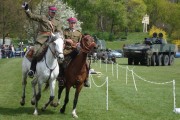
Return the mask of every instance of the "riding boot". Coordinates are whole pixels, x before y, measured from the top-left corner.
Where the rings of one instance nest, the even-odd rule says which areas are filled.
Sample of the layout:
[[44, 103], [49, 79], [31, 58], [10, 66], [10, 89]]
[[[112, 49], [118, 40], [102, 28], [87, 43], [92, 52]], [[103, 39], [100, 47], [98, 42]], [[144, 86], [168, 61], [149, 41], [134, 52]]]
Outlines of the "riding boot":
[[36, 67], [37, 61], [36, 59], [32, 59], [30, 70], [28, 73], [28, 76], [31, 78], [33, 78], [36, 71]]

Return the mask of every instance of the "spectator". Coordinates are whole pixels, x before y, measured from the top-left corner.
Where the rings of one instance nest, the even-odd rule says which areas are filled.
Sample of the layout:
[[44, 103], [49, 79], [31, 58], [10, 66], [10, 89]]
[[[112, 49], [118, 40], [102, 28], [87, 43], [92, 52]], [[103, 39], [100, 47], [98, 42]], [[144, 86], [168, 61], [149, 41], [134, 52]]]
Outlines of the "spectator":
[[13, 44], [11, 44], [10, 47], [10, 57], [15, 57], [15, 49]]

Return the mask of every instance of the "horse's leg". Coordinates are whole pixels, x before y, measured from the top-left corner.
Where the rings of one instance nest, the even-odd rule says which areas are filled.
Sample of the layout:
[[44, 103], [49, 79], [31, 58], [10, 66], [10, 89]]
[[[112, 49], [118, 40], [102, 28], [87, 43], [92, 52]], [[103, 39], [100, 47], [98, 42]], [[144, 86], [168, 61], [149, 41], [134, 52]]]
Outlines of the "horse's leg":
[[27, 81], [27, 73], [24, 72], [22, 76], [22, 95], [20, 103], [22, 106], [25, 104], [25, 92]]
[[49, 100], [44, 106], [44, 108], [43, 106], [41, 110], [44, 111], [50, 103], [54, 100], [55, 94], [55, 90], [56, 80], [51, 81], [53, 82], [50, 81], [49, 83], [50, 87], [50, 96]]
[[33, 96], [31, 100], [31, 104], [34, 105], [35, 105], [35, 100], [36, 92], [36, 88], [35, 87], [37, 83], [37, 78], [36, 78], [31, 81], [32, 89]]
[[72, 86], [66, 86], [66, 92], [65, 97], [64, 104], [62, 108], [60, 110], [61, 113], [64, 113], [65, 111], [66, 106], [69, 101], [69, 97], [70, 87]]
[[38, 82], [38, 91], [36, 95], [36, 98], [37, 102], [40, 100], [41, 96], [41, 88], [43, 83], [42, 82]]
[[56, 107], [60, 104], [60, 100], [62, 92], [64, 88], [64, 86], [58, 86], [58, 101], [59, 102], [55, 103], [52, 101], [50, 105], [54, 107]]
[[[38, 92], [36, 94], [36, 90], [34, 85], [34, 95], [35, 97], [34, 96], [35, 100], [35, 106], [34, 115], [38, 115], [38, 101], [40, 100], [41, 96], [41, 87], [43, 83], [41, 82], [42, 81], [38, 82]], [[37, 81], [36, 80], [36, 82], [37, 82]]]
[[73, 108], [72, 115], [74, 118], [78, 118], [77, 114], [76, 113], [76, 108], [78, 100], [79, 94], [81, 90], [83, 85], [80, 85], [76, 87], [76, 89], [73, 103]]
[[36, 77], [31, 83], [32, 84], [33, 94], [34, 94], [32, 99], [31, 102], [32, 105], [35, 105], [35, 109], [33, 114], [36, 115], [38, 115], [38, 108], [37, 110], [38, 103], [36, 95], [37, 97], [36, 93], [36, 89], [37, 79]]

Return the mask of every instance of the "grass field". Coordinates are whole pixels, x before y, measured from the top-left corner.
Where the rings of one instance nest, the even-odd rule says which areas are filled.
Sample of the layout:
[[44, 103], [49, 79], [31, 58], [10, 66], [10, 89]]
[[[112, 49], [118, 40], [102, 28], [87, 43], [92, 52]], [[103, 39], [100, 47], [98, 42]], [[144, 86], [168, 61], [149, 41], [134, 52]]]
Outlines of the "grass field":
[[[92, 75], [95, 85], [91, 80], [92, 88], [83, 88], [80, 95], [79, 101], [77, 107], [77, 113], [79, 117], [79, 120], [180, 120], [180, 115], [173, 113], [173, 87], [172, 83], [168, 84], [152, 84], [144, 81], [136, 76], [134, 76], [135, 81], [137, 89], [137, 92], [134, 85], [133, 78], [130, 71], [128, 71], [127, 84], [126, 83], [126, 74], [127, 58], [121, 58], [117, 60], [119, 65], [118, 70], [118, 80], [116, 72], [116, 66], [113, 66], [113, 75], [112, 72], [112, 65], [108, 64], [106, 69], [106, 64], [93, 63], [91, 67], [97, 71], [102, 72], [102, 75]], [[28, 79], [28, 82], [26, 94], [26, 103], [23, 107], [19, 104], [21, 96], [21, 66], [22, 58], [14, 58], [10, 59], [0, 59], [0, 82], [1, 80], [0, 89], [0, 120], [55, 120], [64, 119], [66, 120], [73, 119], [71, 115], [73, 98], [74, 94], [74, 88], [71, 89], [70, 100], [64, 115], [59, 113], [60, 106], [57, 108], [48, 107], [45, 113], [39, 110], [40, 116], [33, 116], [34, 107], [30, 103], [32, 95], [31, 84], [30, 85], [31, 79]], [[133, 69], [134, 73], [148, 81], [155, 82], [163, 83], [169, 81], [176, 80], [176, 104], [180, 109], [180, 76], [179, 78], [180, 73], [179, 69], [180, 65], [180, 59], [175, 59], [175, 64], [172, 66], [157, 66], [152, 67], [142, 66], [129, 66], [128, 65], [129, 69]], [[41, 108], [45, 102], [49, 99], [49, 91], [47, 91], [42, 93], [41, 99], [39, 103], [39, 108]], [[101, 87], [97, 87], [96, 85], [100, 86], [104, 83], [107, 76], [108, 76], [108, 94], [108, 110], [106, 110], [106, 84]], [[63, 98], [61, 103], [63, 103], [64, 93], [62, 98]], [[57, 99], [57, 96], [54, 98]]]
[[106, 46], [107, 48], [116, 49], [122, 49], [123, 45], [126, 44], [142, 43], [143, 43], [144, 39], [145, 38], [149, 37], [147, 33], [139, 32], [137, 33], [128, 33], [127, 39], [123, 41], [114, 41], [112, 42], [108, 41], [106, 42]]

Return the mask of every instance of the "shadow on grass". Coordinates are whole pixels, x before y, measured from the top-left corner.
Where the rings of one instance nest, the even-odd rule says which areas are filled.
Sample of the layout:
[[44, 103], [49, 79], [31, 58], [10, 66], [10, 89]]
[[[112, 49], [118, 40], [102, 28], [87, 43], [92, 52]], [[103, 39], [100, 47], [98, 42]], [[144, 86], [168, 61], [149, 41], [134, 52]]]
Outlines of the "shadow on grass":
[[[25, 114], [32, 115], [34, 111], [34, 107], [25, 107], [11, 108], [0, 107], [0, 114], [3, 115], [7, 115], [14, 116], [22, 114]], [[42, 109], [38, 109], [38, 111], [40, 115], [43, 114], [47, 115], [52, 114], [54, 114], [54, 112], [47, 109], [48, 110], [42, 111], [40, 110]]]

